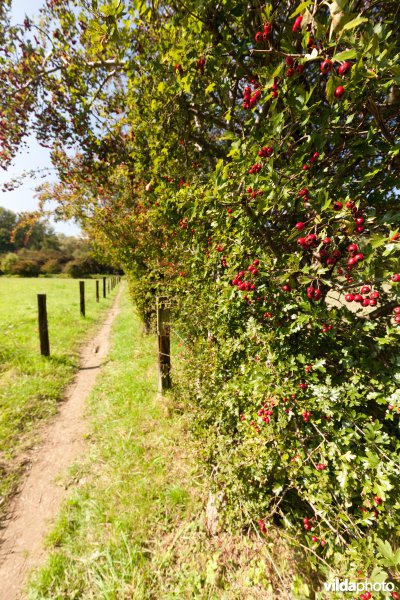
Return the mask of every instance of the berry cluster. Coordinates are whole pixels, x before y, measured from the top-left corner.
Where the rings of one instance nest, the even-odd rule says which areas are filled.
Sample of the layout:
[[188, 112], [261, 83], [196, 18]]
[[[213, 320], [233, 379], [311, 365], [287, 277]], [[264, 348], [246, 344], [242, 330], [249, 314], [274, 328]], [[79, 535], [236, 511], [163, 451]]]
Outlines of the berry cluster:
[[348, 269], [349, 270], [350, 270], [355, 267], [358, 263], [363, 261], [364, 260], [364, 256], [361, 252], [360, 254], [357, 244], [353, 243], [352, 243], [348, 246], [347, 251], [350, 255], [347, 261]]
[[[334, 64], [330, 59], [326, 59], [322, 61], [320, 67], [320, 71], [324, 74], [328, 74], [334, 71]], [[352, 65], [349, 62], [345, 61], [338, 67], [338, 74], [342, 76], [346, 75], [350, 70]], [[334, 94], [335, 98], [341, 98], [345, 93], [345, 88], [341, 85], [336, 88]]]
[[[317, 151], [313, 153], [309, 160], [309, 162], [310, 164], [314, 164], [317, 160], [320, 155]], [[301, 169], [305, 171], [310, 169], [310, 165], [307, 163], [305, 163]]]
[[258, 31], [255, 35], [255, 40], [258, 44], [259, 43], [263, 41], [267, 41], [271, 32], [272, 32], [272, 26], [269, 22], [263, 25], [263, 31]]
[[262, 164], [258, 163], [256, 163], [251, 166], [249, 170], [249, 174], [255, 174], [259, 172], [262, 168]]
[[270, 89], [273, 100], [274, 99], [278, 97], [279, 87], [279, 80], [276, 76], [274, 79], [274, 82]]
[[[371, 292], [370, 286], [365, 285], [361, 287], [358, 293], [352, 294], [354, 293], [349, 293], [345, 295], [345, 300], [349, 303], [353, 302], [360, 303], [364, 307], [372, 306], [372, 307], [376, 306], [379, 296], [379, 292], [375, 291]], [[367, 294], [370, 295], [367, 297], [363, 297]]]
[[286, 76], [290, 78], [294, 76], [296, 72], [299, 76], [300, 75], [304, 72], [305, 68], [304, 64], [297, 64], [291, 56], [287, 56], [285, 59], [285, 62], [288, 67], [286, 71]]
[[[243, 278], [245, 275], [245, 271], [241, 270], [237, 274], [231, 282], [233, 286], [237, 286], [239, 291], [255, 291], [257, 286], [249, 281], [244, 281]], [[249, 264], [248, 271], [251, 272], [255, 277], [258, 273], [258, 269], [256, 268], [259, 264], [259, 262], [256, 258], [250, 266]]]
[[259, 196], [263, 195], [263, 190], [255, 190], [251, 187], [249, 186], [247, 189], [247, 193], [252, 197], [250, 198], [254, 199]]
[[313, 300], [315, 301], [319, 301], [322, 295], [320, 289], [316, 288], [313, 287], [315, 286], [308, 286], [306, 290], [307, 296], [308, 298]]
[[244, 88], [243, 94], [243, 98], [242, 107], [247, 110], [253, 108], [257, 103], [261, 97], [261, 93], [259, 89], [259, 84], [256, 80], [252, 80], [252, 84], [254, 87], [254, 91], [249, 85]]
[[321, 471], [326, 469], [326, 465], [322, 463], [317, 463], [315, 466], [316, 470]]
[[258, 155], [258, 156], [264, 158], [269, 157], [273, 154], [273, 150], [274, 151], [272, 147], [263, 147], [259, 150]]
[[355, 226], [356, 224], [355, 230], [357, 233], [361, 233], [365, 230], [364, 226], [365, 218], [362, 212], [358, 209], [353, 200], [350, 200], [346, 202], [346, 207], [352, 211], [355, 221]]

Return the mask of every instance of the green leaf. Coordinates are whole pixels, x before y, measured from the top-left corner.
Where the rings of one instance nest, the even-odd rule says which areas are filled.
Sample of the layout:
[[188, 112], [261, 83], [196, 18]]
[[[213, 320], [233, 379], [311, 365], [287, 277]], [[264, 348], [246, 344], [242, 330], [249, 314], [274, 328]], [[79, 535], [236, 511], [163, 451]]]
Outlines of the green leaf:
[[350, 60], [356, 58], [357, 53], [355, 49], [350, 49], [352, 50], [347, 50], [339, 53], [333, 56], [332, 61], [341, 61]]
[[215, 88], [216, 87], [216, 83], [215, 82], [211, 82], [207, 87], [205, 90], [205, 93], [208, 94], [212, 92]]
[[297, 9], [288, 17], [291, 19], [295, 17], [305, 10], [309, 5], [313, 4], [313, 0], [307, 0], [303, 2], [297, 7]]
[[350, 30], [355, 28], [362, 24], [363, 23], [368, 21], [368, 19], [364, 17], [359, 16], [347, 23], [343, 26], [342, 31]]

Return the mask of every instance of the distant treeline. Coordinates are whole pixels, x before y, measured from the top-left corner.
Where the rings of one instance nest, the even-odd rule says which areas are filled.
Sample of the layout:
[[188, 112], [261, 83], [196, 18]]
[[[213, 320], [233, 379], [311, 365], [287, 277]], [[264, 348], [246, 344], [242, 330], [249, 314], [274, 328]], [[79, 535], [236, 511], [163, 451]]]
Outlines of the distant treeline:
[[72, 277], [82, 277], [93, 274], [109, 273], [116, 270], [96, 254], [87, 240], [56, 233], [48, 224], [40, 220], [31, 225], [25, 224], [21, 226], [18, 215], [7, 209], [0, 207], [0, 274], [30, 277], [36, 277], [40, 275], [53, 275], [62, 273]]

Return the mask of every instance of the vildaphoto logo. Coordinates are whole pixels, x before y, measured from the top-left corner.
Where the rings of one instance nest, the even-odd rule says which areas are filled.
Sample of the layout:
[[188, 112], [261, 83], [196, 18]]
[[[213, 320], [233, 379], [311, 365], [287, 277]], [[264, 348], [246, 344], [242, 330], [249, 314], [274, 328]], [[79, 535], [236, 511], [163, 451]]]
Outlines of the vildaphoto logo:
[[326, 592], [367, 592], [365, 591], [373, 592], [390, 592], [394, 591], [394, 584], [391, 582], [375, 582], [373, 583], [367, 580], [359, 581], [354, 581], [347, 579], [341, 580], [336, 578], [332, 581], [324, 583], [324, 588]]

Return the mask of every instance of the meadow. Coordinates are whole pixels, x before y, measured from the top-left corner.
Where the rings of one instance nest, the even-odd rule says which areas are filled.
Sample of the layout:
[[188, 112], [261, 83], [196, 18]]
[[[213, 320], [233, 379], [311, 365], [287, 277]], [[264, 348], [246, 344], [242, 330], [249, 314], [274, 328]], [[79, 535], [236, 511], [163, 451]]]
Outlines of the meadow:
[[[0, 511], [4, 508], [7, 499], [14, 490], [26, 459], [25, 451], [33, 445], [37, 436], [39, 422], [49, 417], [57, 411], [57, 405], [78, 366], [79, 349], [111, 304], [116, 289], [105, 299], [101, 295], [100, 302], [96, 303], [95, 280], [86, 280], [86, 318], [81, 317], [79, 306], [79, 284], [77, 280], [52, 278], [46, 279], [0, 278], [0, 321], [1, 333], [0, 356]], [[46, 293], [51, 357], [40, 356], [37, 317], [37, 293]]]

